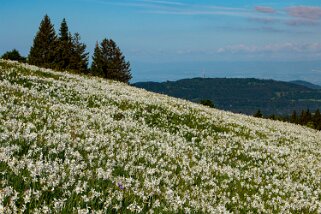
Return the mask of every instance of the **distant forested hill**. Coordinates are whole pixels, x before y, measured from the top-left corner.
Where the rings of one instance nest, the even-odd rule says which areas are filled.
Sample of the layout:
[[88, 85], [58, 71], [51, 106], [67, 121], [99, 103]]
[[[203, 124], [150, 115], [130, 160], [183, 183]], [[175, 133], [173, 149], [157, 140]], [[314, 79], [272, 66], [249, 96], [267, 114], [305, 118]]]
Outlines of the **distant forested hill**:
[[303, 86], [313, 89], [321, 89], [321, 86], [320, 85], [316, 85], [306, 81], [298, 80], [293, 81], [289, 82], [292, 83]]
[[315, 110], [321, 107], [321, 90], [313, 89], [309, 87], [298, 84], [298, 82], [293, 83], [270, 80], [262, 80], [251, 78], [247, 79], [231, 78], [194, 78], [192, 79], [185, 79], [177, 81], [169, 81], [160, 83], [154, 82], [139, 82], [134, 84], [134, 86], [151, 91], [189, 100], [195, 102], [206, 99], [212, 100], [217, 108], [227, 110], [234, 112], [241, 112], [247, 114], [254, 114], [259, 108], [263, 114], [268, 115], [272, 114], [283, 115], [291, 114], [293, 110], [300, 111], [303, 109]]

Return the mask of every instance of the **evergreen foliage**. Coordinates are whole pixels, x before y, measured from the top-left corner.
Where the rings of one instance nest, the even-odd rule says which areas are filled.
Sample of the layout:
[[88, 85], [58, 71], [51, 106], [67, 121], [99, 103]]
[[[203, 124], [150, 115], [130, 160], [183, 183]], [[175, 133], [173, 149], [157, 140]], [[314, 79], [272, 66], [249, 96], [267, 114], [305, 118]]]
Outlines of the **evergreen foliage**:
[[215, 107], [213, 102], [211, 100], [207, 99], [205, 100], [201, 100], [200, 103], [201, 104], [205, 106], [207, 106], [213, 108]]
[[54, 27], [51, 23], [50, 19], [47, 14], [42, 21], [40, 25], [39, 30], [34, 40], [34, 43], [30, 51], [29, 58], [29, 63], [35, 65], [42, 67], [51, 68], [59, 70], [71, 70], [76, 71], [82, 73], [88, 73], [88, 57], [89, 53], [86, 50], [86, 45], [80, 41], [80, 36], [78, 32], [73, 36], [71, 35], [66, 19], [63, 19], [60, 26], [59, 33], [59, 37], [57, 37], [55, 32]]
[[31, 47], [28, 59], [29, 64], [47, 68], [55, 68], [54, 64], [55, 60], [56, 48], [57, 42], [57, 38], [54, 27], [48, 15], [45, 15], [45, 16], [41, 22], [40, 25], [39, 29], [35, 37], [33, 42], [33, 46]]
[[12, 51], [8, 51], [1, 56], [2, 59], [11, 60], [13, 61], [26, 62], [26, 58], [21, 56], [18, 50], [14, 49]]
[[291, 116], [290, 122], [293, 123], [298, 123], [298, 118], [296, 110], [295, 112], [294, 110]]
[[263, 117], [263, 113], [262, 115], [260, 108], [254, 115], [254, 117], [261, 118]]
[[83, 73], [87, 74], [88, 72], [88, 57], [89, 53], [87, 52], [86, 51], [86, 46], [85, 44], [80, 42], [81, 37], [80, 37], [79, 33], [75, 33], [72, 39], [72, 44], [71, 55], [70, 60], [69, 69]]
[[65, 70], [69, 68], [72, 55], [72, 37], [69, 31], [69, 29], [67, 23], [65, 19], [62, 20], [60, 28], [59, 33], [58, 43], [56, 48], [56, 52], [55, 63], [56, 69], [61, 70]]
[[319, 109], [318, 109], [313, 113], [308, 109], [306, 110], [302, 110], [300, 114], [298, 115], [296, 111], [293, 111], [292, 115], [287, 117], [288, 116], [278, 116], [272, 115], [269, 117], [268, 118], [270, 119], [293, 123], [305, 126], [319, 130], [321, 130], [321, 114]]
[[61, 23], [59, 36], [60, 36], [59, 40], [62, 41], [69, 41], [70, 39], [69, 27], [68, 26], [65, 17]]
[[115, 42], [111, 39], [105, 39], [99, 44], [97, 43], [95, 48], [93, 57], [93, 61], [91, 69], [92, 74], [106, 78], [123, 82], [128, 83], [132, 77], [130, 71], [131, 71], [130, 67], [130, 63], [126, 61], [124, 56], [120, 49]]
[[99, 46], [98, 42], [96, 42], [96, 43], [93, 56], [92, 58], [93, 60], [91, 67], [91, 71], [92, 75], [96, 76], [105, 77], [105, 76], [102, 65], [103, 65], [103, 63], [102, 58], [103, 60], [101, 49]]
[[[75, 33], [73, 37], [69, 31], [69, 27], [65, 18], [62, 20], [59, 31], [59, 36], [57, 36], [54, 27], [48, 15], [45, 15], [40, 24], [38, 32], [37, 32], [28, 56], [28, 63], [34, 65], [41, 67], [59, 70], [68, 70], [75, 71], [80, 73], [89, 74], [88, 64], [89, 58], [89, 54], [86, 50], [86, 45], [80, 41], [81, 39], [79, 33]], [[127, 83], [132, 78], [131, 74], [130, 63], [126, 61], [124, 56], [117, 44], [111, 39], [104, 39], [100, 45], [97, 43], [94, 51], [93, 60], [90, 73], [94, 75]], [[22, 57], [16, 49], [7, 52], [0, 58], [23, 62], [27, 62], [26, 58]]]
[[311, 121], [312, 117], [310, 110], [308, 109], [309, 110], [304, 111], [306, 110], [302, 110], [301, 115], [299, 120], [299, 124], [304, 125], [306, 125]]
[[[40, 67], [51, 68], [58, 70], [70, 70], [86, 74], [89, 74], [88, 64], [89, 54], [86, 50], [86, 45], [80, 41], [80, 37], [79, 33], [75, 33], [73, 37], [69, 31], [69, 27], [65, 18], [62, 20], [59, 31], [59, 36], [56, 35], [54, 27], [50, 20], [49, 16], [46, 14], [41, 22], [39, 29], [34, 39], [28, 58], [29, 63]], [[126, 61], [120, 49], [114, 41], [110, 39], [104, 39], [99, 46], [97, 42], [93, 57], [93, 62], [91, 68], [91, 74], [105, 78], [120, 81], [127, 83], [132, 77], [130, 71], [130, 63]], [[9, 57], [15, 59], [20, 56], [13, 57], [7, 53], [6, 53], [5, 57], [11, 56]], [[17, 52], [13, 53], [17, 56]]]

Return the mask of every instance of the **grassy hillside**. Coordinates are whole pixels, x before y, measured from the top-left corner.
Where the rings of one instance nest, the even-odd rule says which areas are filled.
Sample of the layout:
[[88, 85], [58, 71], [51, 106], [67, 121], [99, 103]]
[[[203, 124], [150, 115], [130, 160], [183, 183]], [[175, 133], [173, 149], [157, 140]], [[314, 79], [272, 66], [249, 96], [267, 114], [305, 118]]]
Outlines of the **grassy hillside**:
[[119, 83], [96, 78], [56, 72], [31, 66], [4, 61], [0, 61], [0, 213], [22, 212], [31, 213], [89, 213], [140, 213], [224, 213], [228, 212], [243, 213], [321, 213], [321, 133], [310, 129], [274, 121], [258, 119], [208, 108], [189, 102], [148, 92]]
[[177, 81], [170, 81], [161, 83], [149, 82], [136, 83], [135, 86], [151, 91], [189, 100], [195, 102], [206, 99], [212, 100], [217, 108], [235, 112], [237, 113], [241, 112], [247, 114], [253, 115], [259, 109], [266, 115], [276, 114], [277, 115], [290, 115], [295, 109], [298, 113], [309, 108], [312, 112], [321, 107], [321, 90], [312, 89], [308, 87], [292, 83], [272, 80], [263, 80], [248, 78], [195, 78], [193, 79], [185, 79]]

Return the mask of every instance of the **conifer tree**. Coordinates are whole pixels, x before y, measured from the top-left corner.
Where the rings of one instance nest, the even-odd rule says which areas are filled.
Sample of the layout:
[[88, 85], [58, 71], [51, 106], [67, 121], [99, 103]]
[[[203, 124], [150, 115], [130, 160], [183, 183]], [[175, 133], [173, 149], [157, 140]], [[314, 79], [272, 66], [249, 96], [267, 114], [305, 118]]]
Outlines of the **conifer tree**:
[[64, 41], [69, 41], [69, 29], [65, 18], [64, 17], [61, 23], [59, 36], [60, 36], [59, 40]]
[[312, 115], [309, 109], [307, 109], [306, 114], [306, 122], [307, 120], [306, 124], [307, 123], [312, 121]]
[[130, 63], [126, 61], [124, 56], [117, 44], [112, 40], [105, 39], [101, 42], [100, 47], [97, 43], [96, 45], [93, 58], [92, 73], [95, 75], [101, 76], [108, 79], [111, 79], [128, 83], [132, 77], [130, 71], [131, 71], [130, 67]]
[[306, 112], [307, 111], [303, 110], [302, 109], [301, 114], [299, 118], [299, 124], [302, 125], [306, 125], [307, 121], [306, 120]]
[[294, 110], [291, 116], [290, 121], [292, 123], [297, 123], [298, 121], [297, 112]]
[[54, 68], [53, 64], [55, 60], [55, 49], [57, 42], [57, 37], [54, 28], [53, 24], [52, 24], [48, 15], [45, 15], [42, 21], [41, 21], [39, 29], [35, 37], [33, 42], [33, 46], [31, 47], [30, 52], [28, 58], [28, 62], [31, 64], [38, 66], [49, 68]]
[[311, 113], [309, 109], [305, 110], [307, 111], [303, 110], [302, 110], [300, 118], [299, 122], [300, 120], [299, 124], [304, 125], [306, 125], [311, 121], [312, 117]]
[[91, 68], [91, 71], [92, 75], [106, 78], [102, 65], [103, 65], [103, 59], [101, 49], [99, 46], [98, 42], [96, 42], [96, 43], [93, 56], [92, 58], [93, 60]]
[[58, 43], [56, 48], [55, 63], [56, 69], [60, 70], [64, 70], [69, 68], [72, 55], [72, 37], [69, 31], [69, 29], [66, 21], [65, 18], [62, 20], [60, 28], [59, 33]]
[[69, 69], [77, 71], [81, 73], [88, 73], [88, 57], [89, 53], [87, 52], [86, 51], [86, 46], [85, 44], [80, 42], [80, 35], [77, 33], [76, 32], [72, 39], [72, 43], [71, 56], [70, 60]]

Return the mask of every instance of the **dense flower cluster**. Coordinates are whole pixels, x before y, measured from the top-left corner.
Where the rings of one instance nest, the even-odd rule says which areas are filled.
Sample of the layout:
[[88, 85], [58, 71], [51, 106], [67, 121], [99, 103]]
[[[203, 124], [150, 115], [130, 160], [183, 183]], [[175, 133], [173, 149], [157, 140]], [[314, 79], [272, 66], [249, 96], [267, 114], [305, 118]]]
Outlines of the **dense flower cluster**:
[[146, 213], [199, 213], [321, 213], [321, 133], [311, 129], [280, 122], [249, 117], [212, 109], [185, 101], [144, 91], [119, 83], [96, 78], [62, 73], [7, 61], [0, 61], [0, 213], [28, 212], [33, 213], [91, 213], [121, 212]]

